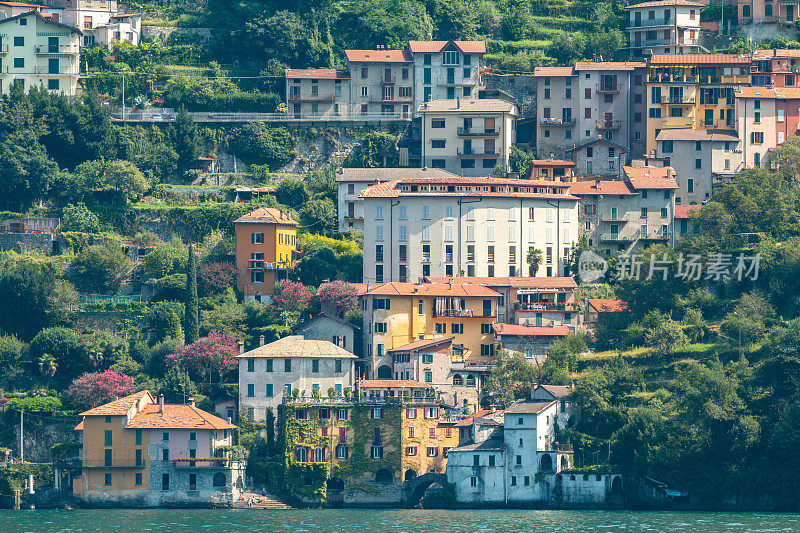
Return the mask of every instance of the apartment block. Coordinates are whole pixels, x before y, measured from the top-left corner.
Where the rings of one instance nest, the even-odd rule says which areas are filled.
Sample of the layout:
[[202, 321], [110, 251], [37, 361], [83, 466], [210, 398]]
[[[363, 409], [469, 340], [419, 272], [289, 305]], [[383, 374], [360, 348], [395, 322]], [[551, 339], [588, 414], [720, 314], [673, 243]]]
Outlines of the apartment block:
[[352, 114], [367, 115], [394, 115], [410, 119], [414, 109], [414, 86], [413, 69], [414, 65], [411, 52], [407, 50], [377, 49], [379, 50], [345, 50], [351, 77], [351, 102]]
[[787, 2], [775, 2], [772, 0], [737, 0], [736, 4], [738, 13], [738, 20], [740, 25], [779, 23], [790, 25], [794, 23], [798, 16], [798, 3], [789, 1]]
[[291, 335], [239, 355], [239, 409], [251, 420], [262, 422], [266, 419], [266, 410], [271, 409], [275, 415], [278, 407], [284, 399], [293, 397], [296, 390], [301, 397], [328, 396], [328, 390], [333, 389], [338, 396], [343, 396], [346, 389], [352, 390], [355, 382], [354, 354], [326, 340], [311, 340], [299, 335]]
[[417, 111], [422, 118], [422, 166], [443, 169], [465, 176], [488, 176], [498, 165], [508, 171], [511, 148], [516, 138], [516, 121], [518, 111], [515, 105], [507, 101], [496, 99], [456, 99], [436, 100], [423, 103]]
[[765, 157], [770, 150], [784, 142], [789, 135], [796, 135], [800, 122], [800, 89], [794, 88], [741, 87], [734, 95], [736, 103], [737, 129], [741, 140], [741, 155], [745, 168], [765, 167]]
[[629, 161], [629, 150], [624, 146], [599, 136], [598, 138], [581, 143], [567, 150], [567, 154], [574, 160], [577, 174], [584, 176], [603, 176], [614, 177], [619, 175], [621, 168]]
[[699, 52], [700, 22], [700, 10], [709, 3], [690, 0], [659, 0], [631, 5], [624, 8], [629, 14], [628, 28], [629, 38], [629, 48], [633, 56], [640, 56], [656, 54], [691, 54]]
[[800, 74], [800, 50], [788, 49], [770, 49], [768, 50], [756, 50], [752, 55], [751, 85], [755, 86], [780, 88], [787, 87], [798, 87]]
[[165, 404], [163, 395], [156, 401], [148, 391], [141, 391], [81, 413], [83, 420], [75, 429], [82, 434], [82, 476], [73, 480], [73, 494], [80, 500], [93, 505], [123, 505], [137, 507], [180, 505], [209, 506], [233, 503], [244, 485], [244, 464], [232, 458], [225, 449], [233, 444], [236, 427], [229, 422], [195, 407], [193, 397], [184, 405]]
[[20, 86], [26, 91], [33, 86], [41, 86], [49, 90], [60, 91], [69, 96], [78, 95], [80, 29], [52, 20], [50, 16], [36, 11], [30, 11], [0, 20], [0, 93], [7, 94], [14, 85]]
[[493, 178], [456, 178], [407, 178], [369, 186], [362, 191], [365, 219], [370, 221], [364, 228], [364, 282], [415, 281], [425, 276], [528, 276], [529, 272], [526, 257], [530, 248], [541, 249], [545, 258], [535, 276], [554, 276], [566, 271], [573, 241], [577, 239], [577, 198], [569, 194], [569, 183]]
[[538, 80], [537, 111], [537, 153], [541, 157], [563, 157], [569, 150], [599, 138], [629, 150], [642, 151], [645, 128], [644, 115], [644, 86], [645, 63], [637, 62], [578, 62], [572, 67], [537, 67], [533, 74]]
[[589, 245], [604, 252], [609, 257], [620, 252], [629, 252], [638, 245], [645, 245], [656, 242], [673, 243], [672, 229], [674, 217], [675, 192], [678, 188], [672, 167], [624, 167], [624, 181], [613, 181], [593, 180], [577, 182], [570, 189], [571, 194], [580, 198], [580, 212], [581, 234], [587, 237]]
[[338, 209], [339, 231], [364, 231], [364, 213], [363, 200], [360, 196], [361, 192], [367, 185], [405, 178], [438, 177], [455, 177], [456, 175], [443, 169], [431, 168], [340, 168], [336, 174]]
[[715, 187], [731, 179], [736, 173], [744, 168], [743, 150], [737, 132], [732, 130], [694, 130], [686, 128], [663, 129], [656, 138], [657, 145], [656, 157], [662, 159], [665, 165], [674, 168], [678, 186], [675, 199], [676, 204], [701, 204], [706, 202], [711, 196]]
[[647, 131], [647, 153], [656, 150], [656, 138], [662, 130], [670, 128], [688, 128], [702, 130], [730, 130], [736, 126], [734, 94], [738, 88], [750, 84], [750, 58], [742, 55], [728, 54], [698, 54], [694, 55], [655, 55], [650, 58], [647, 82], [647, 100], [648, 108]]
[[289, 111], [295, 119], [314, 117], [333, 119], [347, 115], [350, 111], [351, 96], [350, 91], [351, 87], [349, 72], [333, 69], [285, 69], [287, 103]]
[[480, 73], [482, 58], [486, 52], [485, 41], [409, 41], [409, 50], [413, 58], [414, 70], [414, 109], [418, 110], [424, 102], [435, 100], [453, 100], [457, 98], [469, 99], [478, 97], [475, 92], [480, 84]]
[[296, 228], [298, 224], [289, 213], [273, 208], [260, 208], [241, 217], [234, 221], [236, 245], [237, 288], [244, 293], [245, 300], [270, 302], [274, 293], [275, 280], [285, 277], [289, 269], [293, 267], [293, 256], [296, 252]]

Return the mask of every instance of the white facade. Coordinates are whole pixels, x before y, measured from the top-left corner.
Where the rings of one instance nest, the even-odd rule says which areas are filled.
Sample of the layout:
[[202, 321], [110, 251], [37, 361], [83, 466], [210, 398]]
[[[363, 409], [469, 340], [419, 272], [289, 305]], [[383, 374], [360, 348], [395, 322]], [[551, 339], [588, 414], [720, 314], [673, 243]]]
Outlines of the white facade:
[[338, 71], [334, 69], [285, 69], [288, 112], [296, 118], [300, 118], [312, 116], [334, 119], [342, 116], [347, 116], [350, 111], [350, 78], [346, 71]]
[[700, 22], [700, 11], [707, 3], [690, 0], [660, 0], [628, 6], [629, 16], [628, 30], [629, 36], [629, 47], [633, 54], [639, 56], [650, 54], [690, 54], [699, 52]]
[[37, 12], [30, 12], [0, 20], [0, 93], [7, 94], [13, 84], [21, 84], [26, 93], [31, 86], [42, 86], [50, 90], [60, 91], [69, 96], [74, 96], [78, 93], [80, 31], [70, 26], [49, 20]]
[[458, 98], [451, 100], [437, 100], [423, 103], [417, 111], [422, 118], [422, 166], [446, 170], [465, 176], [488, 176], [499, 164], [508, 172], [511, 147], [516, 139], [516, 120], [518, 113], [516, 106], [503, 100], [489, 99], [464, 99]]
[[524, 276], [529, 273], [525, 259], [529, 248], [542, 249], [544, 261], [536, 276], [554, 276], [563, 274], [568, 266], [569, 254], [578, 232], [577, 198], [568, 194], [569, 184], [488, 178], [425, 179], [407, 179], [371, 186], [362, 191], [365, 211], [364, 248], [363, 282], [415, 281], [424, 276]]
[[408, 45], [413, 57], [414, 75], [414, 94], [413, 109], [417, 110], [425, 102], [433, 100], [463, 98], [467, 99], [477, 97], [476, 89], [480, 84], [480, 72], [482, 57], [485, 52], [485, 43], [481, 41], [411, 41]]
[[354, 384], [354, 362], [356, 356], [328, 341], [305, 339], [299, 335], [287, 337], [239, 355], [239, 399], [240, 411], [247, 414], [249, 419], [264, 422], [267, 408], [271, 408], [277, 417], [277, 407], [285, 396], [291, 396], [294, 390], [298, 389], [300, 397], [311, 397], [315, 389], [323, 397], [328, 397], [328, 389], [332, 388], [341, 396], [346, 388], [352, 389]]
[[[91, 29], [84, 29], [84, 45], [89, 46], [97, 44], [109, 45], [114, 42], [127, 42], [135, 46], [140, 44], [141, 40], [141, 15], [137, 14], [113, 14], [107, 22], [96, 26]], [[99, 20], [106, 18], [102, 16], [97, 19]], [[92, 20], [96, 19], [92, 14]], [[100, 14], [105, 15], [105, 11]]]

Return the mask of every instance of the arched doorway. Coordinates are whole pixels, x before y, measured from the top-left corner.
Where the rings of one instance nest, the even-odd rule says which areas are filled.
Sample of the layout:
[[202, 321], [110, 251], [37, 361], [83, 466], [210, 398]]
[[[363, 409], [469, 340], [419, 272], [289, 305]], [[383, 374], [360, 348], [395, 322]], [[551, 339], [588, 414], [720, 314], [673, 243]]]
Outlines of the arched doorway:
[[551, 456], [549, 454], [545, 454], [541, 456], [540, 465], [540, 470], [545, 471], [553, 471], [553, 464]]
[[340, 491], [344, 490], [344, 483], [343, 479], [339, 478], [331, 478], [327, 480], [327, 491]]
[[611, 489], [611, 493], [614, 494], [622, 494], [622, 478], [619, 476], [615, 476], [612, 481]]
[[381, 365], [377, 370], [377, 379], [392, 379], [392, 370], [390, 366], [386, 365]]
[[416, 478], [418, 476], [417, 475], [416, 471], [412, 469], [409, 469], [405, 471], [404, 481], [410, 481]]
[[383, 484], [391, 484], [393, 481], [393, 473], [388, 469], [381, 469], [376, 472], [375, 477], [375, 482]]
[[455, 386], [462, 386], [463, 384], [463, 379], [461, 375], [459, 374], [455, 374], [452, 379], [454, 387]]
[[569, 464], [568, 460], [566, 456], [562, 456], [561, 459], [561, 469], [563, 470], [569, 468]]

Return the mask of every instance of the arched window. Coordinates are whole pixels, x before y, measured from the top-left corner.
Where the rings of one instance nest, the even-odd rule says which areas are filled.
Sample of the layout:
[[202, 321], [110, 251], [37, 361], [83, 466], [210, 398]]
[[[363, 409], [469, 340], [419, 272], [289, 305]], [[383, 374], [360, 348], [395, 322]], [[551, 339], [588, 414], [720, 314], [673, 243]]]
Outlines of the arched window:
[[453, 377], [453, 385], [456, 386], [462, 386], [463, 384], [463, 379], [461, 375], [456, 373]]
[[381, 365], [377, 370], [377, 379], [392, 379], [392, 368], [387, 365]]
[[744, 5], [742, 11], [743, 18], [750, 18], [751, 16], [751, 7], [748, 5]]
[[212, 483], [214, 487], [224, 487], [226, 484], [226, 477], [225, 473], [221, 472], [216, 472], [218, 473], [215, 473], [212, 479]]
[[576, 479], [575, 475], [573, 474], [574, 475], [570, 475], [570, 481], [575, 481]]
[[764, 8], [765, 10], [765, 17], [772, 17], [773, 15], [773, 8], [772, 4], [766, 3]]
[[540, 465], [540, 469], [543, 471], [551, 471], [553, 468], [553, 464], [551, 456], [549, 454], [545, 454], [541, 456]]
[[622, 492], [622, 478], [619, 476], [615, 476], [612, 482], [611, 490], [612, 494], [621, 494]]
[[416, 478], [417, 476], [416, 472], [412, 469], [408, 469], [405, 473], [405, 478], [404, 476], [405, 481], [410, 481]]
[[475, 387], [476, 385], [476, 381], [475, 376], [471, 374], [467, 376], [466, 381], [466, 386], [471, 387]]
[[325, 457], [325, 449], [321, 447], [316, 447], [314, 450], [314, 462], [323, 462], [326, 460]]
[[561, 470], [566, 469], [569, 467], [569, 463], [567, 458], [566, 456], [562, 456], [561, 459]]

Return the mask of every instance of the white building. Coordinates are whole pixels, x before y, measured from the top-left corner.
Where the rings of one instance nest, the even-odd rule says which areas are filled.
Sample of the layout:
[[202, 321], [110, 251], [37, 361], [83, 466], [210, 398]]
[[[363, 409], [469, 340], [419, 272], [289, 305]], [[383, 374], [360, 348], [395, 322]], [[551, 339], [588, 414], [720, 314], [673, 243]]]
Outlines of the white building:
[[404, 178], [434, 177], [454, 177], [454, 174], [442, 169], [426, 168], [422, 169], [414, 168], [340, 168], [336, 176], [337, 188], [339, 231], [364, 231], [364, 217], [363, 200], [359, 195], [367, 185]]
[[577, 197], [569, 195], [569, 183], [474, 177], [454, 177], [450, 178], [407, 178], [369, 186], [362, 190], [365, 217], [363, 282], [415, 281], [424, 276], [516, 276], [529, 274], [526, 257], [530, 248], [543, 250], [544, 262], [535, 275], [552, 276], [566, 272], [571, 248], [578, 235]]
[[109, 45], [114, 42], [127, 42], [135, 46], [141, 43], [141, 14], [112, 14], [107, 23], [96, 25], [91, 29], [84, 29], [84, 42], [86, 46], [97, 44]]
[[667, 128], [660, 131], [656, 137], [657, 145], [656, 156], [675, 169], [678, 188], [675, 200], [677, 204], [702, 204], [709, 200], [715, 186], [731, 179], [736, 173], [744, 168], [743, 153], [738, 134], [734, 131], [693, 129], [685, 128]]
[[467, 176], [488, 176], [499, 164], [508, 172], [511, 147], [516, 139], [516, 120], [518, 113], [516, 106], [509, 102], [497, 99], [457, 99], [435, 100], [423, 103], [417, 110], [422, 119], [422, 166], [443, 169]]
[[350, 76], [348, 72], [334, 69], [285, 69], [287, 104], [289, 112], [296, 118], [310, 117], [317, 117], [334, 119], [336, 117], [347, 116], [350, 111]]
[[414, 72], [414, 110], [418, 109], [423, 102], [443, 99], [452, 100], [458, 97], [467, 99], [477, 97], [476, 89], [480, 84], [480, 71], [482, 58], [486, 51], [485, 41], [409, 41], [409, 50], [413, 58]]
[[411, 54], [408, 50], [377, 49], [379, 50], [345, 50], [350, 72], [351, 115], [379, 115], [394, 116], [411, 119], [413, 111], [413, 62]]
[[639, 56], [657, 54], [691, 54], [699, 52], [700, 22], [700, 10], [707, 6], [708, 2], [688, 0], [657, 0], [624, 7], [629, 13], [628, 31], [629, 35], [629, 48], [633, 55]]
[[0, 2], [0, 20], [3, 19], [13, 17], [33, 11], [41, 12], [50, 17], [52, 21], [59, 22], [63, 20], [63, 9], [61, 8], [47, 5], [22, 2]]
[[356, 355], [328, 341], [322, 340], [309, 340], [300, 335], [286, 337], [272, 343], [264, 345], [239, 355], [239, 399], [240, 411], [246, 413], [249, 419], [264, 422], [267, 408], [271, 408], [276, 416], [278, 407], [284, 397], [292, 396], [294, 391], [298, 389], [300, 397], [313, 397], [315, 389], [321, 397], [328, 397], [328, 388], [333, 388], [340, 397], [346, 388], [354, 388], [354, 362]]
[[0, 93], [7, 94], [14, 83], [20, 85], [26, 91], [32, 86], [42, 86], [48, 90], [60, 91], [69, 96], [74, 96], [78, 93], [80, 29], [51, 20], [49, 16], [35, 11], [32, 11], [0, 20], [0, 83]]
[[95, 44], [109, 44], [113, 41], [126, 41], [137, 46], [141, 40], [141, 14], [119, 14], [117, 0], [51, 0], [52, 4], [63, 10], [63, 22], [80, 29], [84, 32], [83, 46], [91, 46]]

